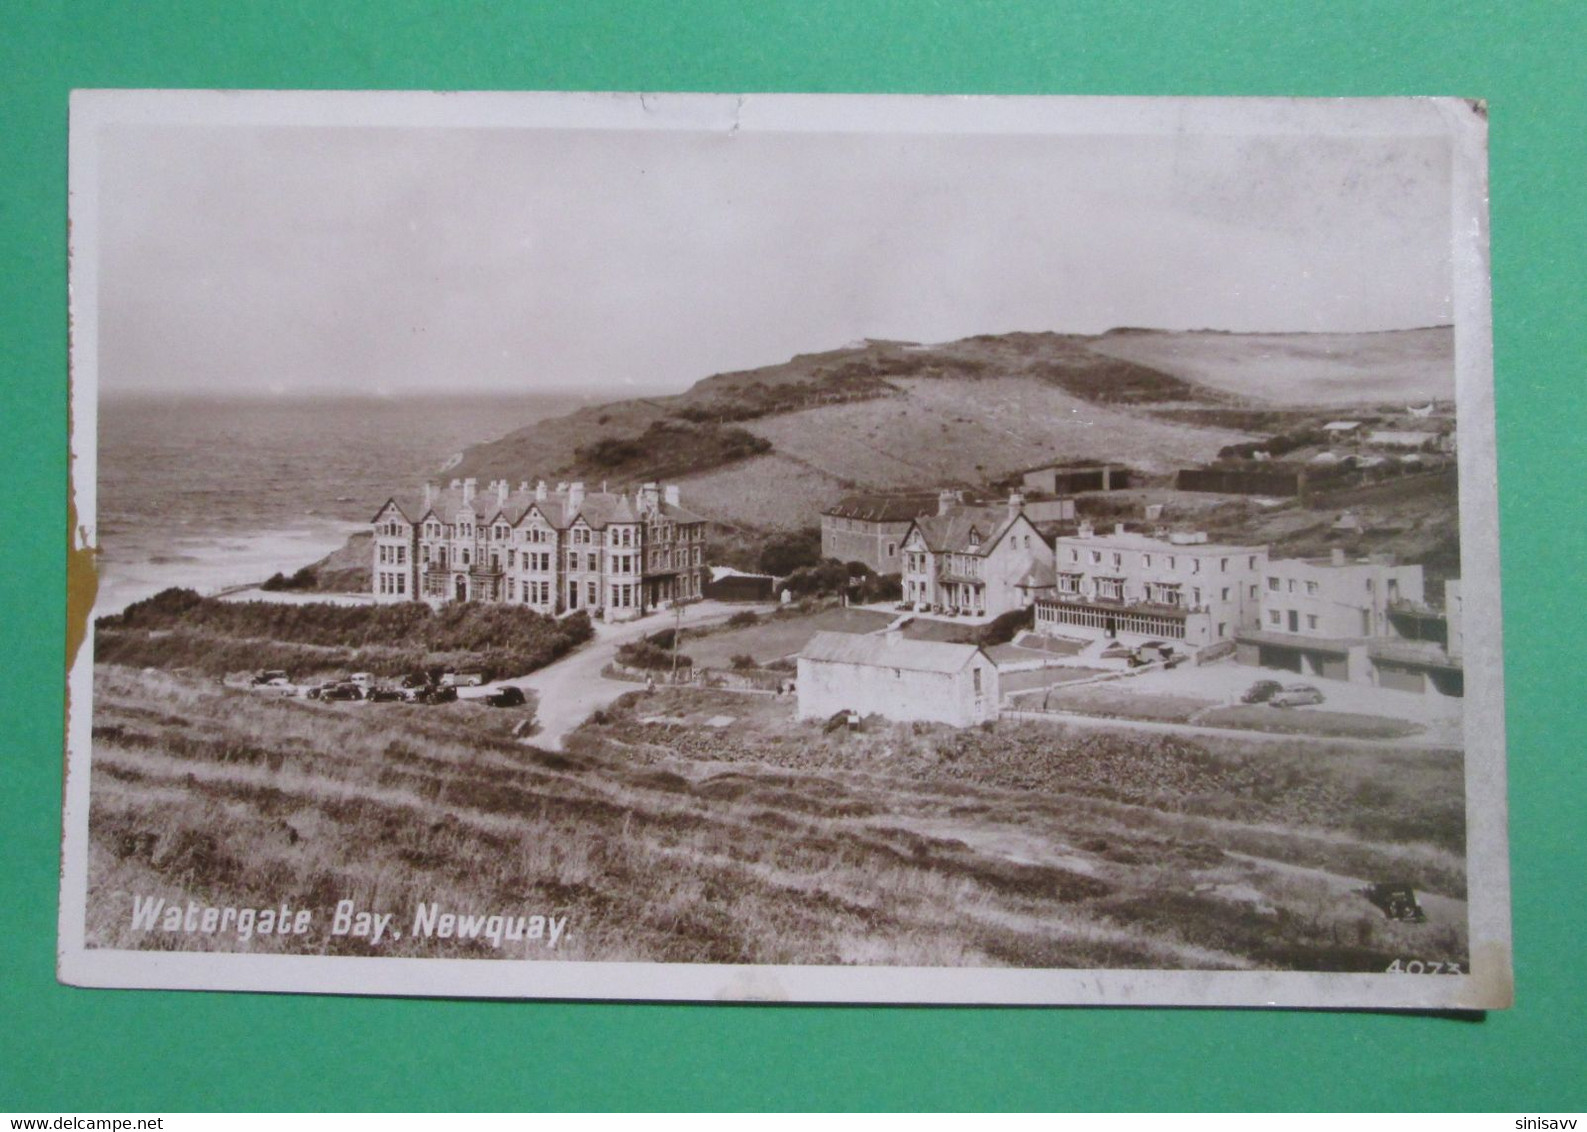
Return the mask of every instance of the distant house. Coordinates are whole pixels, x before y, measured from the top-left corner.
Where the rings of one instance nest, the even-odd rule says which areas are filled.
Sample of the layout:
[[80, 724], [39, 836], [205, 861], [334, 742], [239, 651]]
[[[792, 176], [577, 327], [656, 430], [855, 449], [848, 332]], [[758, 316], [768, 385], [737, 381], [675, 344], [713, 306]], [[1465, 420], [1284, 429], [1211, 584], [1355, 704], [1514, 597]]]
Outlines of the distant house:
[[1129, 469], [1110, 465], [1074, 466], [1053, 464], [1028, 468], [1021, 473], [1022, 487], [1026, 493], [1040, 492], [1055, 495], [1071, 495], [1083, 492], [1121, 490], [1129, 487]]
[[879, 715], [901, 722], [940, 722], [962, 727], [996, 718], [999, 705], [998, 671], [980, 646], [906, 639], [898, 629], [870, 635], [818, 631], [797, 658], [798, 711], [801, 718], [828, 718], [841, 711]]
[[[940, 505], [940, 494], [934, 493], [899, 494], [860, 494], [847, 497], [822, 512], [822, 557], [847, 562], [861, 562], [880, 575], [901, 573], [901, 546], [911, 524], [918, 517], [936, 512]], [[956, 503], [962, 496], [948, 491], [949, 498]]]
[[1005, 505], [944, 504], [937, 514], [914, 520], [903, 543], [903, 599], [919, 607], [937, 607], [980, 616], [995, 616], [1030, 605], [1039, 597], [1052, 595], [1055, 585], [1052, 548], [1025, 512], [1024, 496], [1013, 492]]
[[1439, 440], [1438, 433], [1421, 431], [1378, 430], [1367, 434], [1367, 442], [1373, 446], [1407, 449], [1420, 449], [1427, 446], [1436, 446]]

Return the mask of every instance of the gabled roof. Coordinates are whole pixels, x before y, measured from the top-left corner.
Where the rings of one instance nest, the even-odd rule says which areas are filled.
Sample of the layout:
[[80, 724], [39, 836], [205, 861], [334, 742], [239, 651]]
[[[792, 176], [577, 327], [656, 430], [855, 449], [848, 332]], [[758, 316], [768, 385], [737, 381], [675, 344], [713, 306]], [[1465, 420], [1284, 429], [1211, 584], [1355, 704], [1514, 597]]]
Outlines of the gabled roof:
[[828, 663], [839, 663], [947, 674], [959, 672], [978, 654], [985, 655], [979, 646], [924, 640], [911, 640], [896, 634], [854, 634], [819, 630], [799, 653], [799, 659]]
[[[928, 549], [936, 553], [946, 552], [988, 554], [1004, 533], [1025, 516], [1018, 514], [1011, 517], [1006, 506], [979, 506], [957, 505], [943, 515], [934, 515], [917, 518], [912, 527], [920, 531]], [[972, 550], [972, 532], [979, 537]]]
[[1052, 588], [1056, 586], [1057, 580], [1055, 567], [1051, 562], [1043, 561], [1037, 561], [1014, 583], [1016, 588], [1029, 589]]
[[[476, 490], [470, 505], [482, 526], [502, 521], [517, 527], [532, 510], [538, 510], [548, 524], [558, 529], [567, 530], [581, 516], [590, 527], [600, 529], [615, 523], [638, 523], [643, 520], [634, 497], [617, 492], [586, 492], [576, 509], [570, 508], [567, 493], [548, 492], [544, 500], [538, 500], [534, 490], [512, 490], [503, 501], [496, 489], [489, 486]], [[437, 490], [430, 505], [426, 506], [423, 494], [391, 498], [377, 511], [372, 523], [386, 507], [394, 503], [410, 523], [420, 523], [432, 512], [441, 522], [451, 522], [465, 505], [463, 489], [447, 487]], [[659, 508], [662, 515], [676, 523], [705, 522], [703, 518], [679, 506], [662, 503]]]

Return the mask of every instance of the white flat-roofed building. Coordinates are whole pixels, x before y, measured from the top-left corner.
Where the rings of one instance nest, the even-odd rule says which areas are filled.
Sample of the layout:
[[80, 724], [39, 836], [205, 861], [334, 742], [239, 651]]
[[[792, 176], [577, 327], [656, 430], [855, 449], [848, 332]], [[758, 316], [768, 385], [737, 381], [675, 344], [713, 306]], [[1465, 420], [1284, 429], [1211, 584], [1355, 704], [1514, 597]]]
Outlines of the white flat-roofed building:
[[1459, 579], [1445, 583], [1445, 608], [1429, 605], [1425, 599], [1423, 566], [1397, 563], [1388, 556], [1350, 558], [1338, 550], [1328, 557], [1270, 560], [1262, 587], [1262, 620], [1259, 628], [1242, 632], [1237, 639], [1237, 659], [1242, 663], [1324, 678], [1421, 692], [1430, 688], [1450, 696], [1463, 691], [1459, 636]]
[[802, 718], [827, 718], [844, 711], [908, 722], [940, 722], [962, 727], [996, 718], [999, 708], [998, 670], [980, 646], [907, 639], [897, 629], [878, 634], [863, 635], [824, 631], [816, 633], [797, 657], [798, 714]]
[[1112, 533], [1100, 534], [1084, 523], [1076, 535], [1058, 537], [1055, 546], [1055, 595], [1036, 601], [1035, 629], [1055, 636], [1086, 637], [1136, 636], [1185, 642], [1188, 647], [1200, 648], [1232, 641], [1239, 632], [1259, 626], [1260, 586], [1268, 563], [1267, 547], [1209, 543], [1204, 534], [1181, 534], [1163, 538], [1130, 532], [1119, 524]]

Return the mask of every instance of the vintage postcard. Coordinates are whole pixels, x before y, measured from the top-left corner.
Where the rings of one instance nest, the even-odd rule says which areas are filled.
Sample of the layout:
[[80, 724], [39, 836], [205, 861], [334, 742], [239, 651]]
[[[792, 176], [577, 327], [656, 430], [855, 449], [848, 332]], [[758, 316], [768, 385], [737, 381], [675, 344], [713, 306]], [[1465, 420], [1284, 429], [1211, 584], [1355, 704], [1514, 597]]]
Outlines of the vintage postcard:
[[89, 986], [561, 998], [1483, 1009], [1511, 1002], [1484, 107], [1464, 101], [88, 91], [73, 96], [70, 144], [73, 541], [60, 978]]

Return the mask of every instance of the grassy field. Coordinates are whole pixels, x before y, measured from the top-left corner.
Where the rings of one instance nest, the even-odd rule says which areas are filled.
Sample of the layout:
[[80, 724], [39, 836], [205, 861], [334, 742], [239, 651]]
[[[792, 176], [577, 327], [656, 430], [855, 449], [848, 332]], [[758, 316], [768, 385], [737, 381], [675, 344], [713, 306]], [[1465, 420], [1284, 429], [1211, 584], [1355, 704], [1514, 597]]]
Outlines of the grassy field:
[[[1018, 724], [975, 731], [871, 722], [863, 734], [830, 736], [792, 718], [792, 701], [681, 689], [629, 695], [573, 737], [568, 754], [550, 755], [511, 739], [515, 714], [462, 703], [432, 709], [263, 699], [169, 674], [102, 666], [97, 674], [88, 935], [92, 946], [517, 958], [1058, 967], [1380, 969], [1397, 957], [1465, 959], [1462, 784], [1459, 755], [1429, 751], [1370, 754], [1311, 743], [1194, 743]], [[338, 900], [391, 915], [402, 937], [381, 942], [319, 930], [297, 937], [163, 934], [132, 928], [133, 899], [155, 897], [217, 905], [304, 907], [326, 924]], [[542, 915], [565, 926], [560, 942], [415, 937], [408, 928], [427, 903], [460, 912]], [[1420, 925], [1389, 922], [1351, 888], [1381, 878], [1417, 884], [1431, 919]], [[707, 729], [695, 721], [725, 715], [730, 725]]]
[[699, 635], [686, 630], [682, 644], [698, 667], [724, 668], [730, 666], [733, 656], [750, 655], [761, 665], [797, 654], [816, 632], [823, 630], [856, 633], [869, 633], [885, 627], [893, 618], [887, 614], [855, 608], [832, 608], [807, 616], [766, 617], [754, 626]]

